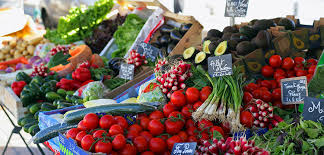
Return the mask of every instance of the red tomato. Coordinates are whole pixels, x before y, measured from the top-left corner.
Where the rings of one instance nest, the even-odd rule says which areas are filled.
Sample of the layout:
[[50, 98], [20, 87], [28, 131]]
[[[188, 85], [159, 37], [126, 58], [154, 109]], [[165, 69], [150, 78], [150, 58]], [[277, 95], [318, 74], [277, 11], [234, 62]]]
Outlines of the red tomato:
[[229, 122], [223, 122], [222, 121], [221, 126], [225, 134], [229, 134], [230, 132], [230, 126]]
[[187, 107], [183, 107], [181, 111], [181, 112], [183, 115], [185, 119], [189, 119], [191, 116], [191, 114], [193, 110], [192, 109]]
[[165, 117], [168, 117], [170, 113], [176, 110], [176, 107], [172, 104], [169, 103], [163, 106], [163, 112]]
[[178, 134], [178, 136], [180, 136], [182, 141], [185, 142], [186, 142], [188, 138], [188, 134], [184, 131], [180, 131]]
[[283, 61], [282, 66], [280, 66], [284, 69], [288, 70], [292, 69], [295, 65], [294, 60], [292, 58], [288, 57], [286, 57]]
[[252, 94], [248, 92], [244, 92], [243, 100], [245, 104], [249, 103], [253, 98]]
[[210, 132], [213, 136], [214, 132], [215, 131], [216, 131], [220, 133], [224, 138], [225, 136], [225, 134], [222, 128], [218, 126], [212, 126], [214, 127], [210, 128]]
[[312, 74], [308, 74], [306, 75], [307, 81], [309, 83], [313, 76]]
[[302, 76], [306, 76], [307, 75], [307, 71], [305, 70], [298, 70], [297, 72], [296, 70], [296, 75], [297, 77]]
[[131, 139], [132, 140], [136, 137], [140, 135], [140, 133], [138, 131], [134, 130], [130, 131], [129, 130], [126, 136], [127, 139]]
[[187, 141], [190, 142], [197, 142], [198, 141], [196, 137], [194, 136], [189, 136]]
[[202, 89], [200, 92], [200, 101], [204, 102], [212, 92], [212, 88], [208, 86], [207, 86], [203, 88]]
[[140, 120], [140, 125], [141, 125], [143, 129], [147, 129], [148, 125], [150, 121], [150, 119], [146, 117], [145, 117], [141, 119]]
[[167, 140], [167, 145], [169, 150], [172, 150], [174, 144], [177, 143], [181, 143], [182, 141], [181, 137], [177, 135], [175, 135], [171, 137]]
[[160, 136], [162, 140], [163, 139], [165, 141], [170, 137], [168, 136], [170, 135], [164, 134]]
[[179, 120], [174, 120], [176, 121], [169, 119], [168, 118], [165, 122], [165, 126], [166, 130], [167, 133], [172, 135], [176, 134], [180, 132], [184, 125], [184, 122]]
[[153, 155], [155, 154], [151, 151], [146, 151], [142, 153], [140, 154], [142, 155]]
[[309, 75], [310, 74], [314, 74], [316, 67], [315, 65], [311, 66], [310, 66], [308, 70]]
[[304, 70], [304, 67], [302, 66], [295, 66], [293, 70], [296, 72], [299, 70]]
[[90, 150], [91, 145], [95, 142], [94, 137], [93, 139], [92, 135], [86, 135], [82, 138], [81, 143], [81, 145], [84, 150], [88, 151], [93, 151], [94, 149], [93, 147], [92, 150]]
[[307, 68], [311, 66], [315, 66], [314, 65], [316, 66], [318, 62], [316, 59], [310, 58], [312, 59], [308, 59], [307, 62]]
[[82, 119], [78, 124], [77, 128], [80, 130], [84, 130], [84, 131], [88, 130], [86, 126], [85, 127], [84, 122]]
[[200, 139], [201, 140], [209, 140], [210, 139], [210, 135], [208, 133], [204, 132], [203, 131], [200, 135], [200, 137], [198, 136]]
[[210, 86], [206, 86], [204, 87], [200, 90], [206, 91], [207, 90], [212, 91], [212, 88]]
[[86, 135], [88, 134], [84, 131], [80, 131], [76, 136], [75, 140], [76, 140], [79, 146], [81, 143], [82, 138]]
[[105, 135], [106, 137], [108, 135], [107, 131], [103, 130], [98, 130], [93, 133], [93, 138], [101, 138]]
[[96, 114], [92, 113], [90, 113], [84, 116], [86, 117], [83, 118], [83, 122], [84, 126], [88, 129], [94, 129], [98, 127], [99, 122], [99, 118]]
[[172, 93], [171, 97], [170, 101], [171, 99], [171, 103], [177, 107], [181, 107], [185, 105], [186, 103], [186, 98], [184, 94], [180, 91], [174, 91], [176, 92]]
[[267, 91], [270, 90], [266, 87], [260, 87], [259, 90], [263, 91]]
[[97, 142], [94, 147], [95, 147], [95, 152], [98, 153], [100, 152], [103, 153], [109, 154], [112, 150], [112, 145], [109, 141], [105, 142], [102, 140], [101, 140]]
[[78, 128], [71, 128], [73, 129], [69, 129], [66, 134], [67, 139], [70, 138], [75, 139], [77, 135], [80, 131]]
[[156, 120], [152, 120], [149, 122], [148, 129], [152, 135], [157, 136], [163, 133], [165, 128], [165, 127], [160, 121], [155, 119]]
[[186, 119], [185, 127], [188, 128], [196, 126], [195, 125], [194, 121], [192, 119], [188, 119], [187, 121]]
[[261, 81], [260, 85], [261, 83], [261, 87], [265, 87], [269, 89], [272, 89], [272, 85], [270, 81], [268, 80], [265, 80]]
[[272, 86], [272, 90], [273, 89], [277, 88], [277, 84], [276, 80], [270, 80]]
[[116, 122], [116, 124], [117, 124], [124, 129], [127, 129], [128, 128], [128, 124], [127, 121], [124, 117], [120, 116], [115, 116], [114, 118]]
[[210, 128], [214, 125], [213, 124], [211, 121], [204, 119], [202, 119], [202, 120], [198, 122], [198, 127], [200, 130], [204, 130], [208, 128]]
[[123, 136], [125, 135], [119, 134], [115, 136], [112, 142], [112, 145], [114, 150], [118, 150], [124, 148], [124, 147], [126, 144], [126, 138]]
[[261, 99], [266, 102], [271, 102], [272, 100], [272, 96], [271, 92], [267, 91], [261, 91]]
[[276, 68], [280, 67], [282, 63], [282, 59], [280, 55], [274, 55], [269, 58], [269, 63], [272, 67]]
[[203, 103], [201, 101], [197, 101], [199, 102], [196, 102], [193, 106], [194, 111], [198, 109]]
[[302, 67], [305, 62], [305, 59], [302, 57], [295, 57], [294, 60], [295, 64], [298, 65], [302, 65]]
[[135, 146], [136, 147], [138, 152], [142, 152], [147, 150], [148, 148], [148, 142], [144, 137], [140, 136], [139, 136], [135, 138], [134, 138], [133, 142]]
[[247, 127], [247, 128], [251, 128], [253, 124], [254, 119], [252, 114], [248, 111], [243, 111], [240, 115], [240, 120], [241, 124]]
[[281, 88], [277, 88], [273, 90], [272, 93], [272, 97], [274, 101], [282, 100], [281, 99]]
[[140, 134], [140, 136], [144, 137], [149, 143], [150, 139], [154, 138], [153, 137], [153, 136], [150, 132], [146, 131], [142, 131]]
[[140, 133], [143, 129], [140, 125], [136, 124], [131, 125], [128, 129], [128, 131], [134, 131], [132, 130], [137, 131]]
[[126, 144], [124, 148], [120, 151], [120, 155], [136, 155], [137, 153], [136, 147], [135, 146], [130, 144]]
[[152, 138], [149, 143], [149, 149], [155, 153], [160, 153], [164, 152], [167, 148], [167, 144], [166, 143], [163, 139], [159, 138], [155, 137], [157, 138]]
[[168, 118], [171, 118], [172, 117], [184, 119], [184, 117], [182, 113], [178, 111], [173, 111], [173, 112], [169, 114]]
[[160, 119], [164, 118], [164, 116], [163, 112], [162, 112], [158, 110], [157, 110], [153, 112], [149, 115], [149, 119]]
[[198, 89], [193, 87], [189, 87], [189, 89], [188, 87], [185, 93], [186, 99], [189, 104], [192, 104], [199, 100], [200, 96], [200, 93]]
[[274, 70], [271, 66], [267, 65], [265, 66], [263, 66], [261, 70], [262, 75], [265, 77], [272, 77], [274, 72]]
[[124, 132], [123, 133], [123, 128], [119, 125], [117, 124], [115, 124], [111, 126], [109, 130], [109, 135], [112, 136], [119, 134], [123, 134]]
[[261, 81], [262, 81], [264, 80], [260, 78], [256, 80], [256, 84], [257, 84], [259, 88], [260, 86]]
[[294, 109], [295, 108], [295, 104], [291, 104], [289, 105], [283, 105], [283, 108], [286, 109]]
[[245, 86], [244, 90], [251, 93], [255, 90], [259, 88], [259, 86], [257, 84], [253, 83], [249, 83], [249, 84]]
[[99, 126], [103, 129], [109, 129], [111, 126], [112, 125], [116, 123], [116, 122], [113, 116], [111, 115], [104, 115], [104, 116], [100, 118], [99, 122]]
[[255, 90], [252, 92], [253, 97], [256, 99], [260, 99], [261, 97], [261, 90], [259, 89]]
[[279, 68], [277, 69], [276, 70], [273, 77], [274, 77], [275, 80], [276, 78], [282, 76], [286, 77], [287, 76], [286, 72], [282, 69]]
[[279, 101], [275, 101], [272, 105], [282, 109], [283, 108], [283, 104], [282, 104], [281, 100], [277, 100]]
[[146, 113], [141, 113], [137, 115], [137, 119], [142, 119], [144, 117], [148, 118], [146, 117], [148, 117]]
[[281, 81], [280, 83], [281, 79], [285, 79], [285, 77], [281, 76], [276, 79], [278, 86], [279, 87], [281, 87]]
[[191, 136], [195, 136], [198, 135], [198, 131], [196, 127], [189, 127], [189, 129], [188, 127], [186, 131], [187, 133], [187, 134]]
[[288, 70], [287, 72], [287, 76], [288, 78], [295, 77], [295, 71], [293, 70]]

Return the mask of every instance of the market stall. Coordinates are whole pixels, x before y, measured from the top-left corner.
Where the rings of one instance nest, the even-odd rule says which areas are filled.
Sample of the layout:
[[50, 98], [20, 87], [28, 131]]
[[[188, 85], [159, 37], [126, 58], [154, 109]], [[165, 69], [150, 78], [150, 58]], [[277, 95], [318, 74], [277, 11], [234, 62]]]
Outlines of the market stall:
[[47, 30], [44, 36], [34, 36], [28, 39], [18, 37], [2, 42], [0, 65], [2, 70], [0, 91], [2, 102], [17, 119], [17, 124], [26, 132], [33, 136], [32, 142], [36, 144], [46, 143], [55, 154], [226, 154], [320, 154], [324, 152], [322, 111], [321, 106], [324, 101], [322, 78], [324, 61], [323, 51], [324, 18], [314, 22], [314, 26], [302, 25], [294, 16], [280, 17], [272, 19], [255, 19], [249, 22], [227, 26], [223, 30], [211, 29], [202, 37], [203, 26], [193, 17], [176, 14], [171, 12], [157, 1], [125, 4], [107, 0], [98, 0], [93, 6], [72, 8], [67, 16], [61, 18], [56, 29]]

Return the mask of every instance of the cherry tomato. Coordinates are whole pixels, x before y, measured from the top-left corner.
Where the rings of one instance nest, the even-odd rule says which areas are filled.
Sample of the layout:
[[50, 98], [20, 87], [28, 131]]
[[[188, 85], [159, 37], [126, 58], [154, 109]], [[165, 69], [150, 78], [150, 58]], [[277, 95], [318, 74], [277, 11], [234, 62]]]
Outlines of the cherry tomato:
[[259, 88], [260, 87], [256, 84], [254, 83], [250, 83], [244, 87], [244, 90], [251, 93], [255, 90]]
[[198, 109], [203, 103], [201, 101], [197, 101], [199, 102], [196, 102], [193, 106], [194, 111]]
[[154, 138], [153, 137], [153, 136], [150, 132], [146, 131], [142, 131], [140, 134], [140, 136], [144, 137], [149, 143], [150, 139]]
[[88, 113], [90, 114], [85, 115], [83, 121], [84, 126], [88, 129], [93, 129], [97, 128], [97, 127], [99, 123], [99, 118], [96, 114], [92, 113]]
[[135, 146], [130, 144], [126, 144], [124, 148], [120, 151], [120, 155], [136, 155], [137, 153], [136, 147]]
[[115, 116], [114, 118], [116, 122], [116, 124], [117, 124], [124, 129], [127, 129], [128, 127], [128, 123], [126, 119], [124, 117], [120, 116]]
[[214, 124], [210, 121], [205, 119], [202, 119], [202, 120], [198, 122], [198, 127], [200, 130], [204, 130], [209, 128], [210, 129], [213, 125]]
[[176, 121], [169, 119], [168, 118], [165, 122], [165, 126], [166, 130], [167, 133], [172, 135], [176, 134], [180, 132], [184, 125], [184, 122], [179, 120], [174, 120]]
[[151, 151], [146, 151], [142, 153], [140, 154], [142, 155], [153, 155], [155, 154]]
[[104, 134], [105, 135], [108, 135], [107, 131], [103, 130], [98, 130], [93, 133], [93, 138], [102, 138]]
[[269, 58], [269, 63], [272, 67], [276, 68], [280, 67], [282, 63], [282, 59], [280, 55], [274, 55]]
[[270, 80], [272, 88], [273, 89], [277, 88], [277, 84], [276, 80]]
[[200, 92], [200, 101], [203, 102], [205, 101], [212, 92], [212, 88], [208, 86], [205, 86], [205, 88], [204, 86]]
[[295, 65], [294, 60], [292, 58], [288, 57], [286, 57], [283, 61], [282, 66], [280, 66], [284, 69], [288, 70], [292, 69]]
[[276, 100], [278, 101], [275, 101], [272, 105], [282, 109], [283, 108], [283, 104], [282, 104], [281, 100]]
[[141, 119], [140, 120], [140, 125], [141, 125], [143, 129], [147, 129], [148, 125], [150, 121], [150, 119], [146, 117], [145, 117]]
[[194, 136], [189, 136], [187, 141], [190, 142], [197, 142], [198, 141], [196, 137]]
[[262, 75], [265, 77], [272, 77], [274, 72], [274, 70], [271, 66], [267, 65], [265, 66], [263, 66], [261, 70]]
[[295, 77], [295, 71], [293, 70], [288, 70], [287, 72], [287, 76], [288, 78]]
[[130, 126], [128, 130], [129, 131], [133, 131], [134, 130], [139, 132], [140, 133], [143, 129], [140, 125], [136, 124], [134, 124]]
[[116, 122], [113, 116], [111, 115], [104, 115], [104, 116], [100, 118], [99, 122], [99, 126], [103, 129], [109, 129], [112, 125], [116, 123]]
[[252, 92], [253, 97], [256, 99], [260, 99], [261, 97], [261, 90], [259, 89], [255, 90]]
[[188, 134], [184, 131], [180, 131], [178, 134], [178, 136], [180, 136], [182, 141], [185, 142], [186, 142], [188, 138]]
[[272, 96], [271, 92], [267, 91], [261, 91], [261, 99], [266, 102], [271, 102], [272, 100]]
[[196, 126], [195, 125], [194, 121], [192, 119], [188, 119], [187, 121], [186, 119], [185, 127], [188, 128]]
[[214, 131], [216, 131], [220, 133], [224, 138], [225, 136], [225, 134], [222, 128], [218, 126], [212, 126], [214, 127], [210, 128], [210, 133], [213, 134], [214, 134]]
[[254, 119], [252, 113], [248, 111], [243, 111], [240, 115], [240, 120], [241, 124], [249, 128], [251, 128], [253, 124]]
[[140, 136], [139, 136], [135, 138], [134, 138], [133, 142], [135, 146], [136, 147], [138, 152], [142, 152], [147, 150], [148, 148], [148, 142], [144, 137]]
[[162, 112], [158, 110], [157, 110], [153, 112], [149, 115], [149, 119], [162, 119], [164, 116], [163, 112]]
[[93, 147], [92, 150], [90, 150], [91, 145], [95, 142], [94, 137], [93, 139], [92, 135], [86, 135], [82, 138], [81, 143], [81, 145], [84, 150], [88, 151], [93, 151], [94, 149]]
[[82, 138], [86, 135], [88, 134], [84, 131], [80, 131], [76, 136], [75, 140], [76, 140], [79, 146], [81, 143]]
[[313, 76], [312, 74], [308, 74], [306, 75], [307, 81], [309, 83]]
[[268, 80], [265, 80], [261, 81], [260, 85], [261, 83], [261, 87], [265, 87], [269, 89], [272, 89], [272, 85], [270, 81]]
[[163, 107], [163, 112], [165, 117], [169, 117], [167, 116], [172, 112], [176, 110], [176, 108], [173, 104], [167, 103], [169, 104], [165, 104]]
[[77, 128], [80, 130], [84, 130], [84, 131], [88, 130], [86, 126], [85, 127], [84, 122], [82, 119], [78, 124]]
[[307, 68], [311, 66], [315, 66], [314, 65], [316, 66], [318, 62], [316, 59], [310, 58], [312, 59], [308, 59], [307, 62], [307, 67], [306, 65]]
[[112, 145], [109, 141], [103, 142], [105, 141], [101, 140], [97, 142], [94, 147], [95, 147], [95, 152], [98, 153], [99, 153], [99, 152], [108, 154], [111, 153], [112, 149]]
[[140, 135], [140, 132], [139, 132], [135, 130], [131, 130], [133, 131], [128, 131], [126, 138], [129, 139], [131, 139], [132, 140]]
[[295, 57], [294, 60], [295, 64], [298, 65], [302, 65], [302, 67], [305, 62], [305, 59], [302, 57]]
[[125, 135], [119, 134], [115, 136], [112, 142], [112, 145], [113, 149], [118, 150], [124, 148], [124, 147], [126, 144], [126, 138], [123, 136]]
[[123, 128], [119, 125], [117, 124], [115, 124], [111, 126], [109, 130], [109, 135], [112, 136], [119, 134], [123, 134], [124, 132], [123, 133]]
[[185, 119], [189, 119], [191, 116], [191, 112], [192, 114], [193, 109], [187, 107], [183, 107], [181, 111], [181, 112], [183, 115]]
[[67, 139], [70, 138], [75, 139], [77, 135], [80, 131], [78, 128], [71, 128], [73, 129], [69, 129], [66, 134]]
[[184, 117], [182, 113], [178, 111], [173, 111], [173, 112], [169, 114], [168, 118], [171, 118], [172, 117], [184, 119]]
[[272, 93], [272, 97], [274, 101], [282, 100], [281, 99], [281, 88], [277, 88], [273, 90]]
[[160, 153], [164, 152], [167, 148], [167, 144], [166, 143], [163, 139], [159, 138], [155, 137], [157, 138], [152, 138], [149, 143], [149, 149], [155, 153]]
[[186, 131], [187, 133], [187, 134], [191, 136], [195, 136], [198, 135], [198, 131], [196, 127], [189, 127], [189, 129], [188, 127]]
[[167, 139], [166, 143], [167, 142], [168, 149], [171, 150], [172, 150], [174, 144], [177, 143], [181, 143], [182, 141], [181, 137], [179, 135], [175, 135], [173, 136], [168, 139]]
[[185, 93], [186, 99], [189, 104], [192, 104], [199, 100], [200, 96], [200, 93], [198, 89], [194, 87], [191, 87], [187, 88], [187, 89]]
[[159, 135], [163, 133], [165, 129], [165, 127], [160, 121], [155, 119], [156, 120], [152, 120], [149, 122], [148, 129], [152, 135], [156, 136]]
[[296, 70], [296, 75], [297, 77], [302, 76], [306, 76], [307, 75], [307, 71], [305, 70], [298, 70], [297, 72]]
[[310, 66], [308, 70], [308, 74], [314, 74], [316, 67], [315, 65], [311, 66]]
[[186, 103], [186, 98], [184, 94], [180, 91], [174, 91], [176, 92], [172, 93], [171, 97], [170, 101], [171, 99], [171, 103], [177, 107], [181, 107], [185, 105]]

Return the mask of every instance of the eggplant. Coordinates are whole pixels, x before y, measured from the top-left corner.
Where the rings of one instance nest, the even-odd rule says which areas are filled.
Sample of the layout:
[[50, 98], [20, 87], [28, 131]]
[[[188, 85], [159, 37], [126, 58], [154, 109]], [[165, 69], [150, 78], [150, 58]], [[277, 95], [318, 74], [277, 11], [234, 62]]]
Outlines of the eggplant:
[[177, 30], [173, 30], [170, 34], [171, 39], [173, 40], [180, 41], [182, 37], [181, 33]]
[[116, 58], [111, 58], [113, 59], [109, 60], [108, 65], [108, 67], [114, 71], [115, 73], [119, 73], [119, 71], [121, 63], [125, 62], [125, 61], [124, 59], [119, 57], [114, 57]]
[[160, 29], [161, 34], [170, 34], [170, 32], [175, 28], [169, 25], [165, 24], [166, 25], [162, 25]]
[[161, 48], [161, 46], [158, 42], [154, 42], [152, 43], [151, 44], [151, 45], [157, 48]]
[[170, 54], [173, 50], [176, 45], [172, 43], [170, 44], [168, 44], [167, 51], [168, 54]]
[[192, 25], [193, 24], [189, 23], [187, 24], [181, 24], [180, 29], [179, 30], [182, 35], [183, 35], [189, 30]]
[[167, 46], [168, 43], [170, 43], [171, 39], [169, 35], [165, 34], [166, 35], [163, 35], [159, 37], [158, 36], [158, 41], [161, 46]]

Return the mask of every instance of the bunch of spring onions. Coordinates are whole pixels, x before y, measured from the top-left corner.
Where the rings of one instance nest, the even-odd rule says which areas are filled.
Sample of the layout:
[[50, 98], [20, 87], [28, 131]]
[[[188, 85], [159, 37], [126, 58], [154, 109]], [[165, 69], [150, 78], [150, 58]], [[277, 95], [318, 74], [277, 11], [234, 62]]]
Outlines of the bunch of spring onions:
[[229, 122], [231, 127], [232, 131], [238, 131], [243, 127], [240, 123], [240, 109], [242, 101], [243, 95], [243, 91], [242, 91], [244, 80], [240, 72], [239, 68], [233, 67], [233, 75], [219, 77], [215, 77], [211, 78], [207, 73], [205, 74], [211, 83], [213, 87], [213, 91], [205, 101], [192, 115], [195, 121], [199, 121], [200, 120], [205, 119], [213, 121], [215, 120], [219, 120], [223, 122]]

